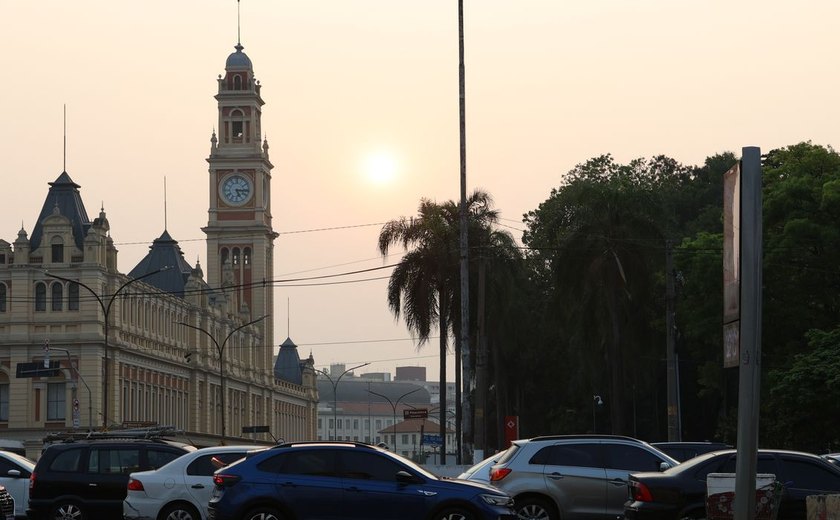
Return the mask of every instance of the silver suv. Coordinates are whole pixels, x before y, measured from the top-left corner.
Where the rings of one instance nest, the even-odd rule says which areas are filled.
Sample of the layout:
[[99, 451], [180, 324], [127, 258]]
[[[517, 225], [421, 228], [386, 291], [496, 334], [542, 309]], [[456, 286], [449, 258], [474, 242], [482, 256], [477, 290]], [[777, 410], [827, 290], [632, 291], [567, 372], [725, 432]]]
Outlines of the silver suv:
[[662, 471], [679, 463], [675, 460], [644, 442], [630, 437], [598, 435], [546, 436], [514, 441], [510, 447], [492, 468], [490, 473], [491, 483], [513, 497], [519, 520], [568, 520], [615, 519], [623, 516], [623, 506], [627, 498], [627, 482], [629, 473], [648, 471]]

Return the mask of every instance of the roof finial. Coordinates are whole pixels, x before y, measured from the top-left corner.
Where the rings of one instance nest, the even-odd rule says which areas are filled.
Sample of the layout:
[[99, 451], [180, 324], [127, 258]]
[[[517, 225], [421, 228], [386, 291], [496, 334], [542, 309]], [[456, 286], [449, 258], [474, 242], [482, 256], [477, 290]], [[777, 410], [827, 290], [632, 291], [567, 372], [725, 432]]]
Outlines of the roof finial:
[[65, 102], [63, 112], [63, 172], [66, 172], [66, 114], [66, 104]]
[[164, 230], [167, 231], [168, 229], [167, 205], [166, 181], [166, 178], [164, 175]]

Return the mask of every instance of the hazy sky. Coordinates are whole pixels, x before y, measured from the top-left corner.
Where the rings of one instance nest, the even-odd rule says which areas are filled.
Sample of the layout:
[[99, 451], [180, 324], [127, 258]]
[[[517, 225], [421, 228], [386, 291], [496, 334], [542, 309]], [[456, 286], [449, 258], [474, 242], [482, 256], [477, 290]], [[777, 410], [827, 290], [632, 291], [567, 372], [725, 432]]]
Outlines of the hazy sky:
[[[709, 155], [754, 144], [764, 151], [804, 140], [835, 146], [840, 125], [837, 25], [840, 3], [833, 1], [557, 0], [465, 0], [468, 187], [489, 190], [514, 236], [521, 237], [521, 215], [545, 200], [567, 170], [591, 157], [610, 152], [621, 162], [663, 153], [690, 165]], [[67, 173], [78, 183], [91, 220], [104, 204], [119, 253], [119, 271], [129, 273], [164, 229], [164, 176], [168, 189], [168, 229], [192, 263], [207, 265], [203, 226], [207, 224], [209, 139], [216, 121], [216, 79], [238, 38], [235, 0], [39, 1], [0, 0], [3, 114], [0, 128], [1, 238], [13, 243], [22, 224], [30, 234], [51, 182], [62, 172], [62, 105], [67, 103]], [[458, 127], [457, 0], [244, 0], [241, 4], [241, 40], [263, 87], [263, 126], [274, 165], [272, 189], [277, 279], [323, 275], [382, 266], [375, 242], [383, 221], [415, 214], [421, 196], [441, 201], [459, 197]], [[276, 343], [287, 336], [287, 300], [291, 301], [290, 332], [304, 357], [312, 350], [318, 366], [372, 362], [364, 371], [392, 371], [396, 365], [424, 365], [431, 380], [437, 380], [436, 340], [419, 352], [402, 322], [395, 322], [386, 305], [387, 278], [343, 285], [276, 288], [275, 299]], [[347, 279], [384, 277], [387, 271]]]

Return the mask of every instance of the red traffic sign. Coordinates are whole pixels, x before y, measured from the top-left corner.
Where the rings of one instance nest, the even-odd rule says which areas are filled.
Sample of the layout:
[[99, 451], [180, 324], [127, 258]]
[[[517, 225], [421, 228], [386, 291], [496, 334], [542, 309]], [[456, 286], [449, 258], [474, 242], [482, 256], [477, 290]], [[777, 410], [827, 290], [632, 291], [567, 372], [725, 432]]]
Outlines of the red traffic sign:
[[428, 409], [404, 409], [403, 414], [405, 419], [424, 419], [428, 417]]

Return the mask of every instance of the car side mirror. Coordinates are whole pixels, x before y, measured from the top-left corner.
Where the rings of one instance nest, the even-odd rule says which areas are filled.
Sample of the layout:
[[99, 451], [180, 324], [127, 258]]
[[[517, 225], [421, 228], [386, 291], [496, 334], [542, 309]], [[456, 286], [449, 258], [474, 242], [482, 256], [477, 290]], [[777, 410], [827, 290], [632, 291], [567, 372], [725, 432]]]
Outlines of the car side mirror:
[[665, 471], [668, 469], [670, 469], [672, 466], [667, 462], [660, 462], [659, 469], [660, 472]]
[[401, 470], [396, 473], [396, 479], [398, 483], [405, 484], [410, 484], [417, 483], [419, 480], [408, 472], [403, 470]]
[[12, 469], [7, 472], [7, 476], [17, 478], [21, 477], [21, 473], [20, 470], [14, 469]]

